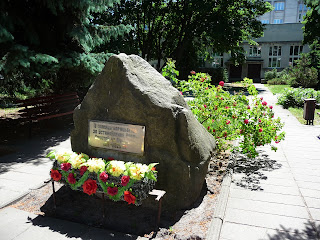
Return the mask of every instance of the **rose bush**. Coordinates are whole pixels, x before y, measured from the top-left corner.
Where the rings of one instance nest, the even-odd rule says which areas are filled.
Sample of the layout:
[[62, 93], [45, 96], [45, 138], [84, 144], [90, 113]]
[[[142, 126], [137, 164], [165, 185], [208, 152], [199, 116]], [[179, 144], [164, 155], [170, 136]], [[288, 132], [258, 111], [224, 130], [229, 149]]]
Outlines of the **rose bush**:
[[[283, 126], [279, 118], [274, 119], [273, 107], [258, 97], [258, 92], [252, 83], [251, 79], [245, 78], [243, 82], [243, 86], [251, 96], [248, 98], [242, 93], [231, 94], [224, 89], [224, 82], [221, 81], [217, 87], [210, 84], [211, 80], [210, 76], [204, 73], [197, 73], [193, 71], [186, 81], [179, 81], [178, 89], [185, 94], [191, 94], [193, 98], [187, 102], [199, 122], [215, 137], [218, 150], [235, 149], [239, 149], [249, 157], [254, 159], [258, 154], [256, 148], [265, 144], [278, 143], [284, 139], [285, 133], [280, 131]], [[239, 146], [235, 147], [233, 143], [237, 138], [239, 141]], [[272, 146], [273, 151], [277, 149], [275, 146]]]

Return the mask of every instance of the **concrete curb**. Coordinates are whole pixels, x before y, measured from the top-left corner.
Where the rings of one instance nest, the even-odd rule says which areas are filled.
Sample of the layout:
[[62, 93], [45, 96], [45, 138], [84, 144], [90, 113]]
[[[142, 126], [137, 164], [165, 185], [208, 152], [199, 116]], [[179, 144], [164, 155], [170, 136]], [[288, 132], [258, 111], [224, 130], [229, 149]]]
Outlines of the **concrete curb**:
[[40, 188], [47, 184], [48, 179], [49, 180], [48, 178], [45, 182], [40, 184], [35, 187], [31, 188], [17, 196], [17, 197], [6, 202], [0, 205], [0, 209], [2, 209], [10, 205], [14, 204], [19, 201], [26, 196], [33, 190], [39, 189]]
[[228, 173], [224, 176], [221, 189], [216, 208], [214, 212], [213, 219], [211, 222], [206, 238], [208, 240], [219, 240], [222, 226], [224, 220], [227, 203], [228, 198], [230, 190], [232, 175], [231, 173]]

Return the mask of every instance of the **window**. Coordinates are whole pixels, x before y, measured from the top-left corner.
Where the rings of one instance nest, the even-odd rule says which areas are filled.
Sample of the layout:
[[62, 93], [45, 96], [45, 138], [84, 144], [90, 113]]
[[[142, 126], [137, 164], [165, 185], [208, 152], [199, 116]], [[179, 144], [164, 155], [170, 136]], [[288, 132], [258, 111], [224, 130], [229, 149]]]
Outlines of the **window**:
[[255, 56], [253, 57], [261, 56], [261, 47], [259, 46], [250, 46], [249, 52], [249, 56]]
[[223, 67], [223, 54], [214, 53], [213, 56], [212, 67], [214, 68]]
[[296, 65], [295, 61], [299, 59], [300, 57], [300, 55], [303, 51], [303, 46], [301, 45], [292, 45], [294, 46], [290, 46], [290, 52], [289, 65], [292, 66]]
[[274, 24], [282, 24], [283, 23], [283, 19], [274, 19]]
[[299, 12], [305, 11], [306, 12], [308, 10], [306, 5], [304, 4], [299, 4]]
[[283, 11], [284, 9], [284, 2], [275, 2], [274, 5], [275, 9], [273, 10], [279, 11]]
[[269, 60], [268, 67], [276, 68], [280, 68], [281, 66], [281, 53], [282, 49], [281, 46], [270, 46], [269, 51]]
[[261, 23], [264, 24], [269, 24], [269, 20], [261, 20]]

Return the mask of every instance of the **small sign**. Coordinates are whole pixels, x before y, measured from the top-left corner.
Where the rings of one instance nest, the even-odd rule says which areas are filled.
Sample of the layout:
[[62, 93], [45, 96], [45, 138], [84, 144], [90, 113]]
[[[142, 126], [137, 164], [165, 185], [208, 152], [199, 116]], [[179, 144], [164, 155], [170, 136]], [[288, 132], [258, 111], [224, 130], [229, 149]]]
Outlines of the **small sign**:
[[113, 122], [97, 121], [89, 121], [89, 134], [88, 142], [90, 146], [110, 149], [120, 151], [135, 153], [139, 154], [143, 154], [144, 148], [145, 126], [117, 123]]

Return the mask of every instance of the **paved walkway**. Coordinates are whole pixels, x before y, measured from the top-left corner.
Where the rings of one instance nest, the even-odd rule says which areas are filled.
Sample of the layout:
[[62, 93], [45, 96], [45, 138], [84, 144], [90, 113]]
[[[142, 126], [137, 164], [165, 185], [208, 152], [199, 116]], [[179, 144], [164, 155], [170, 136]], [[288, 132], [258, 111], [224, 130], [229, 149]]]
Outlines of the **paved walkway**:
[[[320, 231], [320, 141], [317, 137], [320, 133], [320, 127], [301, 125], [287, 110], [275, 105], [276, 98], [261, 85], [256, 85], [262, 90], [261, 95], [269, 104], [273, 104], [275, 112], [285, 123], [286, 140], [280, 143], [278, 152], [272, 152], [266, 147], [261, 148], [261, 155], [259, 161], [244, 161], [238, 160], [228, 198], [227, 206], [219, 240], [263, 239], [272, 240], [292, 239], [296, 240], [309, 239], [320, 239], [317, 235]], [[20, 197], [32, 189], [39, 187], [49, 176], [49, 170], [53, 162], [43, 156], [52, 148], [59, 148], [70, 149], [69, 131], [62, 131], [48, 137], [38, 138], [16, 144], [16, 153], [0, 157], [0, 209], [0, 239], [92, 239], [142, 239], [142, 238], [90, 227], [75, 223], [39, 216], [9, 207], [3, 208], [7, 203]]]
[[27, 212], [6, 206], [14, 201], [19, 199], [27, 194], [32, 190], [40, 187], [50, 178], [49, 171], [52, 167], [53, 161], [45, 157], [48, 152], [54, 149], [62, 149], [71, 150], [70, 139], [70, 130], [57, 131], [53, 134], [22, 141], [10, 147], [16, 152], [0, 157], [0, 240], [32, 240], [39, 239], [43, 240], [86, 239], [93, 239], [97, 240], [110, 239], [118, 240], [141, 239], [146, 239], [137, 236], [91, 227], [85, 225], [53, 218], [40, 216]]
[[277, 240], [288, 239], [292, 240], [313, 239], [320, 239], [320, 141], [317, 137], [320, 133], [320, 126], [302, 125], [291, 115], [289, 111], [275, 105], [277, 99], [262, 85], [257, 83], [256, 87], [262, 90], [261, 95], [268, 103], [273, 105], [276, 117], [280, 117], [285, 124], [286, 139], [278, 145], [278, 152], [272, 152], [269, 147], [263, 147], [258, 161], [243, 161], [239, 159], [233, 175], [224, 219], [219, 240]]

